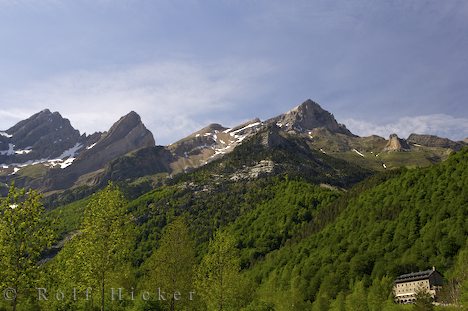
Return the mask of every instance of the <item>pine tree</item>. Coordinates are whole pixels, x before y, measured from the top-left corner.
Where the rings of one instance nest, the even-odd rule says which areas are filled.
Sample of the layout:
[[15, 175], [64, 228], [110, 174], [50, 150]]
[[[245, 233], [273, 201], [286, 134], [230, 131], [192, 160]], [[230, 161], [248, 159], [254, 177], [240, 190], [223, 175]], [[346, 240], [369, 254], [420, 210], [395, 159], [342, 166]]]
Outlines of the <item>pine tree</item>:
[[190, 304], [194, 297], [193, 278], [195, 262], [195, 257], [194, 242], [191, 237], [186, 224], [183, 218], [179, 217], [166, 227], [165, 231], [160, 241], [160, 246], [153, 255], [149, 258], [147, 263], [149, 282], [151, 286], [155, 285], [167, 294], [166, 298], [169, 302], [170, 310], [183, 310], [190, 309]]
[[3, 288], [7, 287], [13, 289], [9, 298], [7, 299], [12, 301], [12, 309], [16, 310], [19, 297], [27, 295], [28, 291], [33, 290], [39, 275], [39, 269], [38, 262], [43, 251], [51, 246], [54, 239], [54, 234], [45, 220], [44, 215], [45, 210], [41, 202], [41, 196], [35, 191], [31, 190], [26, 192], [24, 189], [18, 189], [12, 186], [7, 197], [1, 200], [0, 209], [0, 255], [2, 259], [0, 263], [0, 284]]

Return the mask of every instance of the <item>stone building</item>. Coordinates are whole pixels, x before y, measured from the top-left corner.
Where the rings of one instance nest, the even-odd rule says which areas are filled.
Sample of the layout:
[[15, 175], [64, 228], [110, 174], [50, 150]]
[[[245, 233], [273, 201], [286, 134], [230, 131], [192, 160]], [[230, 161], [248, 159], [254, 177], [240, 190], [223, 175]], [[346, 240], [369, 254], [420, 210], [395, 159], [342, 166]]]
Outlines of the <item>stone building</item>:
[[416, 293], [423, 290], [429, 293], [433, 299], [434, 302], [437, 302], [443, 283], [443, 277], [433, 266], [433, 269], [429, 270], [406, 274], [399, 276], [394, 282], [393, 291], [396, 303], [404, 304], [413, 303], [416, 299]]

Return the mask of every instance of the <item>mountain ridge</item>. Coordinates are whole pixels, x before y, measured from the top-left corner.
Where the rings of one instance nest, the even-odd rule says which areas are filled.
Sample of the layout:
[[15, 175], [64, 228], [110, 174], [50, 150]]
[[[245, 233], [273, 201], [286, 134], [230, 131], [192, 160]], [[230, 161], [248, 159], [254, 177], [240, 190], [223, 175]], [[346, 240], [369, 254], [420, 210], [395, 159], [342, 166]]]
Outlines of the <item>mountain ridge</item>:
[[[271, 133], [263, 137], [265, 146], [269, 148], [290, 144], [292, 139], [299, 139], [308, 148], [374, 171], [384, 170], [404, 166], [426, 166], [444, 160], [450, 153], [461, 149], [467, 143], [457, 142], [431, 135], [411, 134], [406, 140], [391, 134], [388, 140], [378, 136], [359, 137], [347, 129], [345, 125], [338, 123], [332, 114], [324, 109], [317, 103], [309, 99], [284, 113], [263, 121], [257, 118], [229, 128], [217, 123], [213, 123], [167, 146], [156, 146], [153, 134], [146, 128], [138, 114], [132, 111], [115, 122], [107, 132], [82, 135], [72, 127], [69, 120], [64, 118], [58, 113], [45, 109], [18, 123], [4, 132], [0, 132], [0, 147], [5, 148], [0, 153], [0, 160], [3, 164], [0, 170], [0, 178], [5, 184], [14, 180], [17, 184], [40, 189], [45, 192], [62, 191], [71, 187], [101, 184], [106, 180], [136, 178], [157, 174], [165, 174], [169, 176], [183, 172], [187, 172], [222, 158], [250, 138], [267, 129]], [[45, 149], [34, 146], [25, 146], [34, 141], [38, 141]], [[30, 149], [16, 150], [17, 146]], [[118, 167], [119, 173], [111, 173]]]

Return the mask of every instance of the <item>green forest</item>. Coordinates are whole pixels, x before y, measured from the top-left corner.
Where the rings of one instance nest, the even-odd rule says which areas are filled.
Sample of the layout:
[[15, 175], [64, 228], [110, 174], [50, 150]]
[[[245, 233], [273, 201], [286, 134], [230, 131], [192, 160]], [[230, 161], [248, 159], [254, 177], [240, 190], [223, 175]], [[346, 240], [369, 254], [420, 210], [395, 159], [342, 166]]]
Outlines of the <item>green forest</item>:
[[[2, 199], [0, 207], [0, 252], [2, 257], [0, 271], [0, 310], [303, 310], [463, 310], [468, 304], [468, 148], [452, 154], [445, 162], [426, 168], [399, 169], [373, 174], [339, 160], [333, 160], [315, 153], [295, 152], [295, 159], [280, 149], [273, 154], [264, 154], [252, 144], [244, 144], [240, 150], [191, 173], [174, 177], [171, 181], [137, 197], [124, 183], [111, 184], [90, 196], [53, 208], [45, 205], [40, 193], [11, 186], [8, 197]], [[424, 303], [424, 296], [413, 305], [402, 306], [393, 303], [392, 290], [393, 281], [398, 275], [428, 269], [433, 266], [444, 275], [447, 285], [444, 289], [445, 307]], [[256, 154], [261, 159], [268, 157], [284, 165], [273, 175], [243, 180], [229, 178], [237, 171], [231, 168], [245, 166], [242, 153]], [[296, 164], [305, 162], [312, 168], [304, 173]]]

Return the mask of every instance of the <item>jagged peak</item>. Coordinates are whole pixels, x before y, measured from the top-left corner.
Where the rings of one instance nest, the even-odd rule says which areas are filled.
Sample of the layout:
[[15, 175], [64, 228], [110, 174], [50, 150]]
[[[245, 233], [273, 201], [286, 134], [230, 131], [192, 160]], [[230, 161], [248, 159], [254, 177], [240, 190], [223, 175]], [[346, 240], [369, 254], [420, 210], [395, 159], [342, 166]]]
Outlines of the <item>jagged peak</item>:
[[32, 120], [37, 118], [40, 117], [46, 117], [53, 116], [53, 115], [62, 117], [59, 112], [53, 112], [53, 114], [49, 108], [46, 108], [42, 110], [36, 113], [35, 113], [25, 120], [24, 121], [28, 120]]
[[309, 99], [283, 114], [268, 120], [269, 123], [275, 123], [280, 127], [288, 131], [290, 130], [302, 132], [309, 131], [318, 128], [325, 128], [334, 133], [339, 133], [351, 136], [355, 136], [342, 124], [338, 123], [332, 114], [322, 108], [319, 104], [312, 100]]
[[110, 134], [123, 128], [133, 128], [139, 125], [139, 124], [143, 124], [139, 115], [139, 114], [134, 111], [132, 111], [127, 114], [119, 118], [119, 120], [112, 125], [107, 134], [109, 135]]
[[130, 120], [138, 122], [141, 122], [141, 118], [139, 114], [132, 110], [127, 114], [121, 117], [118, 122], [121, 121], [125, 121]]
[[124, 137], [129, 133], [134, 130], [138, 130], [142, 132], [142, 135], [150, 135], [154, 142], [153, 134], [147, 129], [143, 123], [139, 114], [134, 111], [130, 111], [129, 113], [121, 117], [118, 121], [114, 123], [106, 134], [104, 139], [109, 139], [109, 137]]

